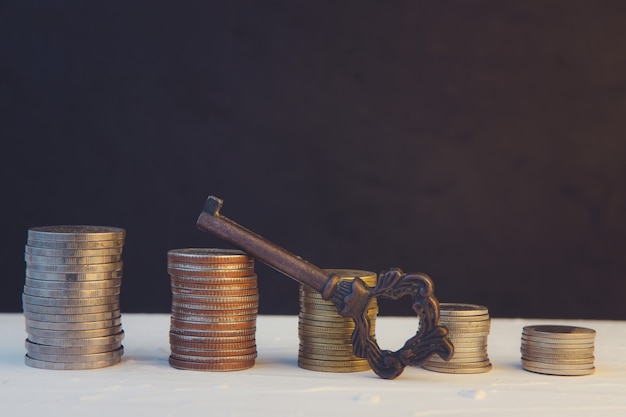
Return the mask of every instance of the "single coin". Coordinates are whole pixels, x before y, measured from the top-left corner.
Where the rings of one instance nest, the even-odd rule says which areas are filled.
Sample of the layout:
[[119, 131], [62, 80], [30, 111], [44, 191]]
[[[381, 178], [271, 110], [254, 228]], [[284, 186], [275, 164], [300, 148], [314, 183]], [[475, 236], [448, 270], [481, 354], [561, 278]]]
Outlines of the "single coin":
[[120, 310], [110, 310], [112, 311], [84, 314], [58, 314], [36, 313], [28, 311], [24, 311], [24, 318], [37, 321], [44, 321], [58, 323], [96, 322], [95, 321], [109, 320], [121, 316]]
[[347, 322], [329, 322], [321, 321], [306, 319], [299, 317], [299, 324], [321, 328], [338, 329], [354, 330], [356, 324], [351, 320]]
[[114, 256], [118, 256], [122, 254], [122, 247], [118, 247], [94, 249], [61, 249], [39, 248], [26, 245], [25, 248], [25, 254], [32, 256], [63, 258], [68, 257], [72, 258], [75, 257], [85, 257]]
[[342, 338], [335, 338], [321, 337], [313, 335], [309, 335], [300, 331], [298, 333], [301, 343], [307, 343], [305, 344], [314, 343], [326, 344], [345, 345], [350, 345], [351, 347], [351, 342], [350, 337]]
[[594, 365], [593, 362], [589, 362], [572, 364], [555, 364], [543, 362], [538, 362], [522, 358], [521, 361], [523, 366], [527, 366], [526, 365], [538, 368], [549, 370], [571, 370], [588, 369], [593, 368]]
[[528, 354], [523, 354], [521, 358], [525, 360], [543, 364], [562, 365], [572, 365], [593, 364], [595, 359], [594, 356], [583, 358], [562, 358], [541, 356]]
[[348, 370], [349, 369], [354, 369], [355, 371], [362, 370], [366, 370], [363, 368], [370, 368], [369, 363], [365, 360], [352, 361], [350, 360], [323, 360], [311, 359], [303, 357], [298, 357], [298, 364], [299, 366], [303, 365], [313, 367], [319, 369], [326, 368], [334, 370], [330, 372], [338, 371], [340, 369]]
[[219, 313], [211, 316], [207, 315], [196, 315], [172, 313], [170, 318], [178, 320], [183, 320], [189, 322], [193, 322], [209, 324], [216, 323], [243, 323], [256, 322], [257, 312], [251, 313], [248, 310], [240, 310], [245, 313], [241, 315], [236, 315], [231, 312], [224, 314]]
[[335, 354], [346, 353], [353, 353], [353, 348], [351, 344], [332, 344], [321, 342], [316, 342], [306, 341], [300, 340], [299, 348], [303, 350], [312, 350], [317, 352], [328, 351], [332, 351], [337, 353]]
[[178, 360], [187, 361], [191, 361], [205, 363], [218, 363], [226, 361], [248, 361], [256, 359], [257, 354], [256, 352], [250, 354], [234, 356], [215, 357], [211, 356], [199, 356], [189, 355], [183, 354], [171, 353], [170, 357]]
[[237, 297], [256, 297], [258, 300], [258, 288], [230, 289], [217, 289], [209, 287], [202, 288], [172, 287], [171, 288], [172, 295], [179, 296], [186, 296], [191, 297], [195, 296], [208, 297], [228, 298]]
[[42, 338], [61, 339], [87, 339], [105, 336], [112, 336], [121, 332], [122, 332], [122, 327], [120, 323], [119, 325], [100, 329], [90, 330], [48, 330], [29, 327], [26, 330], [29, 335], [42, 340]]
[[184, 319], [185, 318], [179, 319], [175, 317], [171, 317], [170, 325], [172, 329], [176, 329], [179, 332], [185, 330], [210, 331], [213, 330], [235, 330], [248, 329], [256, 327], [256, 321], [257, 315], [255, 315], [241, 316], [213, 317], [211, 322], [196, 322]]
[[117, 350], [112, 352], [107, 352], [88, 354], [69, 355], [33, 353], [28, 352], [28, 356], [36, 360], [53, 362], [58, 363], [92, 363], [98, 361], [106, 361], [120, 359], [123, 354], [123, 347], [121, 347]]
[[[474, 351], [458, 352], [455, 350], [451, 359], [449, 360], [471, 359], [475, 359], [479, 358], [479, 361], [486, 360], [487, 358], [487, 352], [484, 350]], [[439, 356], [436, 352], [429, 360], [436, 360], [447, 361]]]
[[227, 315], [239, 315], [258, 314], [258, 304], [253, 303], [236, 305], [234, 304], [223, 305], [219, 304], [206, 305], [192, 304], [194, 305], [186, 304], [172, 303], [171, 308], [171, 312], [172, 316], [183, 317], [187, 315], [192, 316], [204, 316]]
[[245, 348], [230, 349], [224, 348], [223, 349], [217, 348], [205, 348], [194, 346], [190, 346], [175, 344], [170, 344], [170, 353], [180, 359], [185, 358], [189, 360], [193, 358], [197, 361], [205, 361], [208, 359], [220, 359], [232, 357], [240, 357], [246, 355], [257, 355], [256, 346], [255, 344]]
[[460, 374], [469, 374], [484, 373], [489, 372], [492, 368], [491, 364], [484, 366], [480, 366], [473, 368], [448, 368], [430, 365], [422, 364], [422, 368], [427, 370], [441, 373]]
[[347, 367], [341, 367], [332, 365], [330, 366], [316, 366], [305, 363], [298, 361], [298, 367], [306, 370], [319, 372], [334, 373], [348, 373], [368, 371], [371, 370], [369, 364], [366, 366], [363, 365]]
[[594, 367], [583, 369], [573, 369], [575, 370], [567, 369], [552, 369], [540, 367], [533, 366], [532, 364], [523, 365], [523, 369], [531, 372], [549, 375], [566, 376], [581, 376], [590, 375], [594, 373], [595, 369]]
[[355, 324], [352, 318], [340, 316], [336, 317], [328, 316], [323, 316], [321, 317], [317, 315], [313, 314], [307, 313], [300, 311], [299, 316], [300, 320], [305, 320], [320, 323], [320, 325], [325, 325], [328, 323], [339, 325], [341, 326], [349, 324]]
[[356, 357], [353, 353], [345, 353], [330, 355], [324, 352], [312, 352], [308, 350], [299, 350], [299, 357], [305, 358], [305, 359], [326, 360], [329, 358], [334, 358], [334, 360], [355, 361], [363, 361], [367, 362], [367, 360]]
[[32, 288], [40, 288], [48, 290], [96, 290], [112, 288], [121, 286], [121, 278], [116, 278], [114, 279], [95, 281], [69, 282], [65, 281], [53, 281], [33, 279], [26, 276], [25, 281], [25, 285]]
[[484, 354], [478, 354], [473, 357], [469, 356], [465, 357], [459, 356], [454, 356], [449, 360], [447, 361], [443, 359], [438, 355], [434, 355], [427, 360], [426, 363], [435, 365], [443, 363], [447, 363], [451, 365], [458, 364], [470, 364], [483, 363], [489, 360], [487, 356], [483, 353]]
[[28, 338], [31, 342], [43, 345], [62, 347], [74, 347], [97, 346], [108, 345], [122, 342], [125, 335], [123, 331], [113, 335], [88, 338], [52, 338], [40, 337], [29, 333]]
[[523, 329], [523, 334], [534, 336], [542, 336], [567, 339], [579, 339], [588, 337], [589, 338], [595, 338], [596, 332], [595, 330], [588, 328], [574, 326], [558, 325], [536, 325], [532, 326], [525, 326]]
[[551, 338], [545, 337], [545, 338], [527, 335], [523, 335], [521, 339], [523, 343], [531, 343], [529, 344], [538, 343], [543, 344], [549, 346], [555, 347], [560, 346], [577, 346], [582, 347], [586, 345], [591, 345], [592, 347], [595, 343], [595, 340], [591, 339], [583, 339], [579, 340], [573, 339], [561, 339]]
[[80, 225], [61, 225], [57, 226], [53, 226], [33, 227], [28, 230], [28, 239], [48, 241], [90, 241], [113, 240], [123, 239], [125, 236], [125, 230], [121, 228], [102, 226]]
[[173, 368], [184, 370], [201, 371], [233, 371], [249, 369], [254, 366], [255, 360], [239, 361], [241, 360], [229, 361], [225, 360], [215, 363], [208, 362], [202, 363], [191, 361], [180, 360], [170, 356], [169, 363]]
[[170, 327], [170, 334], [176, 334], [180, 336], [199, 337], [219, 338], [223, 337], [244, 336], [250, 336], [255, 335], [256, 331], [256, 326], [246, 328], [237, 330], [204, 330], [182, 329], [174, 327]]
[[353, 269], [337, 268], [325, 268], [324, 271], [330, 273], [334, 274], [338, 276], [343, 279], [353, 279], [356, 277], [363, 279], [369, 278], [370, 279], [377, 279], [377, 273], [370, 271]]
[[219, 269], [181, 269], [168, 266], [167, 271], [170, 276], [175, 277], [179, 280], [193, 281], [194, 279], [198, 280], [228, 278], [238, 278], [249, 279], [252, 277], [256, 278], [255, 272], [253, 267], [241, 269], [217, 270]]
[[176, 289], [185, 289], [195, 291], [239, 291], [258, 290], [256, 277], [251, 278], [210, 278], [211, 282], [204, 278], [194, 278], [195, 281], [180, 281], [173, 277], [170, 282], [173, 290]]
[[26, 270], [26, 277], [32, 279], [51, 281], [70, 282], [97, 281], [121, 278], [122, 276], [122, 268], [114, 271], [89, 273], [60, 273], [48, 272], [34, 271], [27, 267]]
[[105, 249], [122, 248], [124, 244], [124, 239], [105, 240], [97, 241], [56, 241], [32, 239], [28, 238], [26, 246], [32, 248], [50, 249], [59, 250], [82, 250]]
[[28, 319], [25, 320], [27, 329], [32, 328], [48, 330], [61, 330], [65, 331], [78, 330], [91, 330], [107, 328], [119, 325], [121, 324], [121, 316], [113, 319], [93, 322], [67, 323], [60, 323], [44, 321], [39, 321]]
[[173, 294], [172, 299], [173, 301], [182, 305], [187, 304], [191, 305], [196, 304], [204, 305], [208, 304], [212, 305], [217, 304], [243, 304], [258, 303], [259, 298], [258, 294], [243, 296], [220, 296], [206, 295], [208, 296], [200, 295], [183, 295]]
[[533, 349], [537, 348], [550, 349], [578, 349], [582, 350], [587, 349], [594, 349], [595, 345], [593, 342], [589, 343], [550, 343], [538, 342], [534, 341], [522, 340], [522, 345], [526, 348]]
[[[26, 338], [25, 345], [26, 349], [31, 357], [40, 354], [59, 355], [83, 355], [88, 354], [110, 352], [120, 348], [122, 346], [120, 342], [106, 345], [87, 346], [69, 347], [50, 346], [34, 343]], [[30, 355], [32, 352], [36, 355]]]
[[77, 265], [67, 264], [60, 265], [37, 263], [29, 263], [27, 267], [29, 271], [36, 271], [54, 273], [77, 273], [81, 274], [109, 272], [119, 270], [121, 270], [123, 265], [123, 261], [118, 262], [97, 264], [81, 264]]
[[439, 303], [440, 312], [440, 316], [472, 316], [485, 315], [489, 313], [487, 307], [480, 305], [460, 303]]
[[120, 294], [120, 287], [116, 287], [93, 290], [51, 290], [40, 288], [32, 287], [25, 285], [23, 289], [24, 294], [40, 297], [57, 298], [80, 298], [80, 299], [96, 297], [108, 297], [118, 295]]
[[354, 328], [344, 327], [346, 328], [336, 327], [327, 327], [313, 326], [302, 323], [298, 323], [298, 329], [304, 332], [314, 334], [318, 334], [332, 336], [338, 335], [339, 336], [349, 336], [353, 334]]
[[69, 307], [59, 306], [44, 306], [33, 304], [23, 303], [23, 308], [24, 312], [28, 312], [42, 314], [65, 315], [77, 315], [97, 313], [101, 313], [120, 309], [120, 304], [118, 303], [90, 306]]
[[211, 264], [207, 263], [189, 263], [169, 262], [168, 260], [168, 269], [185, 273], [201, 271], [221, 271], [244, 270], [249, 270], [254, 268], [254, 261], [250, 261], [238, 263], [215, 263]]
[[86, 306], [109, 305], [119, 303], [119, 294], [111, 296], [97, 297], [73, 298], [58, 298], [34, 296], [27, 294], [22, 294], [22, 300], [24, 304], [57, 307], [81, 307]]
[[87, 362], [53, 362], [38, 360], [25, 355], [25, 364], [28, 366], [41, 369], [60, 370], [77, 370], [94, 369], [108, 367], [117, 364], [121, 362], [121, 356], [110, 360]]
[[521, 348], [521, 353], [531, 353], [538, 356], [544, 356], [548, 357], [552, 356], [565, 357], [586, 357], [593, 356], [594, 352], [594, 348], [576, 349], [568, 349], [552, 348], [554, 349], [546, 348], [546, 349], [530, 347], [523, 345]]
[[39, 256], [32, 255], [25, 253], [24, 260], [31, 265], [67, 266], [75, 265], [76, 266], [84, 266], [88, 265], [90, 266], [98, 264], [107, 264], [121, 262], [121, 255], [114, 255], [74, 257]]
[[238, 333], [216, 337], [193, 336], [176, 334], [177, 333], [170, 332], [170, 342], [177, 343], [188, 343], [205, 344], [238, 343], [246, 343], [255, 341], [255, 333], [247, 334], [238, 334]]
[[175, 263], [243, 263], [251, 261], [252, 257], [240, 250], [212, 248], [184, 248], [180, 249], [173, 249], [167, 252], [168, 261]]

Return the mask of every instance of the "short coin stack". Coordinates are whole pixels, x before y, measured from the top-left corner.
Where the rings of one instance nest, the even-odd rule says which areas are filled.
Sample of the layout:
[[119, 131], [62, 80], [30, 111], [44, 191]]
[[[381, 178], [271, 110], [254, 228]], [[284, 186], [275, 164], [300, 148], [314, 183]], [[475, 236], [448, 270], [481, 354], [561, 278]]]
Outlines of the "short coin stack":
[[22, 299], [27, 333], [25, 362], [28, 366], [45, 369], [68, 370], [91, 369], [106, 367], [119, 363], [123, 354], [121, 318], [119, 299], [122, 274], [122, 251], [125, 235], [124, 229], [98, 226], [48, 226], [29, 229], [25, 249], [26, 273]]
[[536, 325], [523, 327], [521, 346], [522, 365], [525, 370], [544, 374], [570, 376], [579, 376], [592, 374], [594, 370], [594, 356], [595, 330], [581, 327], [554, 325]]
[[440, 303], [440, 324], [446, 327], [449, 332], [449, 337], [454, 346], [454, 355], [449, 361], [445, 361], [435, 354], [421, 366], [427, 370], [445, 373], [464, 374], [483, 373], [489, 371], [492, 367], [487, 352], [487, 342], [490, 329], [490, 319], [487, 307], [469, 304]]
[[170, 339], [171, 354], [168, 361], [172, 367], [185, 370], [208, 371], [232, 371], [246, 369], [253, 366], [257, 355], [255, 334], [259, 298], [253, 258], [241, 251], [237, 250], [202, 248], [171, 249], [168, 253], [168, 271], [170, 275], [172, 296]]
[[[357, 372], [371, 369], [366, 359], [356, 357], [352, 352], [351, 335], [355, 325], [352, 319], [339, 315], [336, 307], [332, 302], [323, 300], [318, 292], [305, 285], [301, 285], [299, 292], [300, 309], [299, 318], [299, 336], [300, 340], [298, 362], [299, 367], [309, 370], [327, 372]], [[366, 271], [339, 269], [325, 270], [337, 275], [343, 280], [352, 280], [357, 276], [369, 286], [375, 286], [377, 278], [375, 273]], [[368, 316], [370, 320], [372, 335], [375, 328], [375, 322], [378, 310], [375, 298], [368, 308]]]

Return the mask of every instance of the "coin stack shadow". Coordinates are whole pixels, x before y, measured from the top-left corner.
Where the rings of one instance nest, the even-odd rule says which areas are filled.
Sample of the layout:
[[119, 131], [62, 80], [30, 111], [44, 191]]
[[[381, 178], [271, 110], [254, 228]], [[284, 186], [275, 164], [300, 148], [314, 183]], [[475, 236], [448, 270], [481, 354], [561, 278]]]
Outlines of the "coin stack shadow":
[[454, 347], [454, 354], [448, 362], [435, 354], [422, 364], [423, 369], [444, 373], [465, 374], [482, 373], [490, 371], [492, 366], [487, 353], [487, 342], [490, 329], [490, 319], [487, 307], [471, 304], [440, 303], [440, 324], [446, 327], [449, 332], [449, 337]]
[[556, 325], [537, 325], [523, 327], [521, 344], [522, 366], [525, 370], [537, 373], [566, 376], [579, 376], [592, 374], [595, 370], [594, 363], [594, 356], [595, 330], [581, 327]]
[[172, 367], [185, 370], [208, 371], [231, 371], [247, 369], [253, 366], [257, 355], [255, 334], [259, 298], [253, 258], [240, 250], [201, 248], [171, 249], [168, 253], [168, 272], [170, 276], [172, 296], [169, 363]]
[[[299, 302], [300, 306], [298, 330], [300, 342], [299, 346], [298, 365], [301, 368], [314, 371], [343, 373], [365, 371], [371, 369], [366, 359], [356, 357], [352, 349], [351, 336], [355, 326], [352, 319], [340, 315], [332, 302], [324, 300], [318, 292], [305, 285], [300, 285], [299, 294]], [[356, 276], [363, 280], [367, 285], [372, 287], [376, 285], [377, 276], [374, 272], [343, 269], [328, 269], [324, 271], [338, 275], [343, 280], [353, 280]], [[371, 323], [371, 335], [375, 333], [375, 322], [378, 311], [377, 299], [373, 299], [368, 308], [367, 314]]]
[[122, 328], [119, 299], [122, 275], [122, 251], [125, 235], [125, 229], [97, 226], [48, 226], [29, 229], [25, 251], [26, 271], [22, 299], [28, 337], [25, 342], [27, 351], [25, 362], [28, 366], [45, 369], [66, 370], [92, 369], [110, 366], [120, 362], [123, 354], [122, 342], [124, 335]]

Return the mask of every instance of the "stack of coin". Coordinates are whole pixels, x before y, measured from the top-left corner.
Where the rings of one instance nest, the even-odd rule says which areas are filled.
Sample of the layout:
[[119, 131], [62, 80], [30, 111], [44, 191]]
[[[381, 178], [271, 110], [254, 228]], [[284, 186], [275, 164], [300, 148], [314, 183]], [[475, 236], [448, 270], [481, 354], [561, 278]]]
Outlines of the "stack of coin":
[[171, 354], [168, 360], [171, 366], [178, 369], [204, 371], [232, 371], [246, 369], [253, 366], [257, 355], [255, 334], [259, 298], [253, 258], [238, 250], [199, 248], [174, 249], [168, 252], [168, 270], [171, 280], [172, 301], [171, 314], [170, 341]]
[[[318, 292], [305, 285], [301, 285], [299, 292], [300, 311], [299, 316], [299, 336], [300, 340], [298, 362], [299, 367], [309, 370], [327, 372], [357, 372], [371, 369], [366, 359], [356, 357], [352, 350], [351, 336], [355, 326], [352, 319], [339, 315], [337, 308], [332, 302], [323, 300]], [[330, 269], [326, 272], [336, 274], [343, 280], [352, 280], [357, 276], [369, 286], [375, 286], [377, 278], [376, 273], [365, 271], [341, 269]], [[378, 306], [374, 298], [368, 308], [368, 314], [371, 324], [371, 332], [373, 335], [375, 328], [375, 322], [378, 311]]]
[[23, 306], [27, 334], [25, 363], [29, 366], [45, 369], [73, 370], [102, 368], [120, 363], [123, 352], [122, 340], [125, 334], [122, 329], [119, 299], [122, 274], [122, 251], [125, 235], [124, 229], [98, 226], [49, 226], [29, 229], [25, 251], [26, 270], [23, 294]]
[[446, 327], [449, 332], [449, 337], [454, 346], [454, 353], [452, 358], [447, 362], [437, 355], [434, 355], [421, 365], [427, 370], [445, 373], [463, 374], [482, 373], [489, 371], [492, 367], [487, 352], [487, 341], [490, 330], [490, 318], [486, 307], [478, 305], [450, 303], [440, 303], [440, 324]]
[[556, 325], [536, 325], [523, 327], [521, 346], [522, 365], [525, 370], [538, 373], [554, 375], [575, 376], [588, 375], [594, 373], [594, 345], [596, 332], [592, 329], [580, 327]]

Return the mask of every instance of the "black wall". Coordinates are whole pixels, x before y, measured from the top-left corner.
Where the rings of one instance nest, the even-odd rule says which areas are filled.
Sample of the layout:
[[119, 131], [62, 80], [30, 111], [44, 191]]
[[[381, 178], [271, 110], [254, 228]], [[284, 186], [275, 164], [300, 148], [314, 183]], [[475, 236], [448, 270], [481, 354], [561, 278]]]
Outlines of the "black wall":
[[[170, 296], [165, 253], [171, 248], [229, 246], [195, 228], [195, 222], [209, 193], [225, 199], [223, 214], [320, 266], [381, 270], [394, 266], [431, 275], [440, 301], [487, 304], [492, 316], [559, 317], [626, 319], [626, 52], [626, 3], [617, 1], [339, 2], [75, 2], [3, 1], [0, 6], [0, 119], [2, 192], [2, 311], [20, 311], [24, 270], [23, 251], [28, 227], [58, 224], [116, 225], [127, 229], [122, 301], [125, 312], [169, 312]], [[298, 308], [297, 283], [259, 264], [261, 313], [295, 314]], [[404, 303], [400, 310], [385, 304], [382, 314], [401, 314], [409, 309]]]

